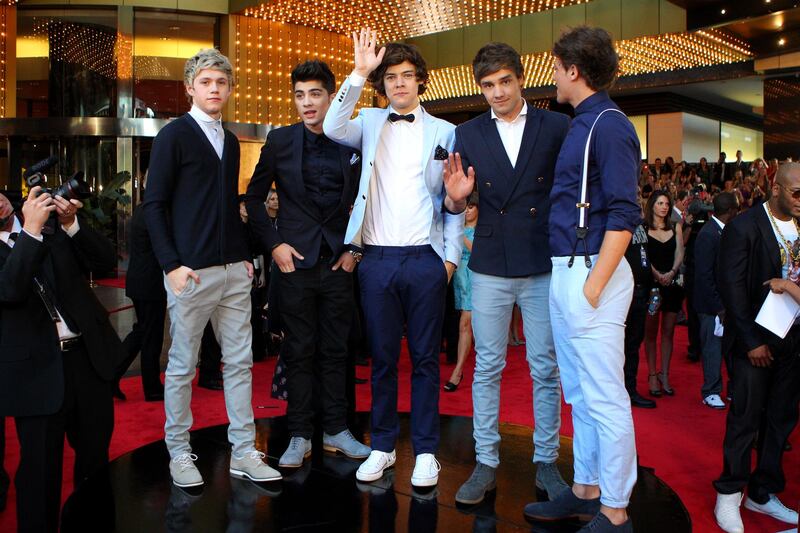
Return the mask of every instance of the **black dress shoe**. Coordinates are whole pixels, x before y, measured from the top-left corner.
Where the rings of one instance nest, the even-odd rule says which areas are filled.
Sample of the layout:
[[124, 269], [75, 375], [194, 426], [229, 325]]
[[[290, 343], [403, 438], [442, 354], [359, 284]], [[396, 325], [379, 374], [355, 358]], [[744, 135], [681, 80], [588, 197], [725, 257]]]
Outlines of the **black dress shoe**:
[[223, 380], [216, 378], [209, 378], [201, 376], [198, 381], [198, 386], [206, 389], [218, 391], [223, 390]]
[[644, 397], [637, 392], [634, 391], [630, 393], [630, 399], [632, 407], [637, 407], [641, 408], [652, 409], [658, 407], [655, 401], [648, 399]]

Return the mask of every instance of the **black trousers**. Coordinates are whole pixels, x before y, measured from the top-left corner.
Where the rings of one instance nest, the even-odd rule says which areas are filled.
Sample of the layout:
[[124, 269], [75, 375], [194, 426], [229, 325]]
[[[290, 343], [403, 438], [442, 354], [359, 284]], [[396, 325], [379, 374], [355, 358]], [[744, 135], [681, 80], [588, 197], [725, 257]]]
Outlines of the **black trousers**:
[[640, 354], [640, 347], [644, 338], [647, 307], [649, 296], [649, 290], [647, 286], [637, 285], [634, 289], [632, 300], [626, 320], [624, 348], [625, 355], [624, 370], [625, 387], [629, 394], [636, 391]]
[[18, 532], [56, 532], [58, 528], [62, 481], [64, 436], [75, 451], [74, 480], [75, 487], [92, 474], [108, 464], [108, 450], [113, 429], [114, 411], [111, 393], [111, 383], [99, 377], [92, 366], [85, 348], [82, 344], [63, 354], [64, 376], [64, 399], [61, 409], [52, 415], [16, 417], [16, 425], [20, 447], [20, 461], [15, 479]]
[[137, 320], [132, 330], [123, 342], [124, 352], [127, 356], [118, 369], [117, 375], [118, 379], [122, 377], [138, 354], [141, 352], [141, 379], [145, 394], [154, 394], [160, 392], [163, 388], [160, 379], [160, 360], [164, 337], [166, 310], [166, 300], [146, 300], [134, 299], [133, 302]]
[[685, 285], [684, 293], [686, 297], [686, 311], [688, 335], [688, 353], [699, 357], [701, 352], [700, 329], [700, 321], [694, 306], [694, 268], [687, 268], [684, 275]]
[[[749, 498], [760, 504], [768, 502], [769, 494], [779, 493], [785, 489], [785, 478], [782, 466], [782, 458], [786, 441], [798, 423], [798, 405], [800, 401], [800, 356], [793, 350], [789, 353], [778, 354], [773, 352], [774, 360], [770, 368], [755, 368], [743, 353], [736, 353], [732, 359], [733, 370], [732, 381], [732, 399], [727, 417], [725, 437], [723, 447], [723, 473], [713, 484], [719, 493], [730, 494], [742, 491], [747, 485]], [[751, 452], [753, 440], [758, 432], [756, 471], [751, 473]]]
[[289, 435], [310, 439], [314, 431], [314, 391], [315, 373], [318, 379], [317, 399], [322, 411], [321, 415], [323, 430], [329, 434], [335, 434], [347, 428], [346, 422], [347, 404], [345, 390], [349, 332], [352, 320], [353, 306], [352, 274], [340, 269], [332, 271], [326, 259], [321, 259], [314, 267], [281, 274], [279, 291], [282, 322], [285, 334], [281, 355], [287, 367], [288, 404], [287, 409]]

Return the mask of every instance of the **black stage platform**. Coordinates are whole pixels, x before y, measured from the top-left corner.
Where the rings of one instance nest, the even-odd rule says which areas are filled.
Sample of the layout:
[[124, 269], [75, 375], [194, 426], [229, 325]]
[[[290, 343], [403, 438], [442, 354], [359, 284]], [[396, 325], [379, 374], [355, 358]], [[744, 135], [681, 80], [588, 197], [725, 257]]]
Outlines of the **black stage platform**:
[[[354, 477], [360, 462], [322, 452], [320, 443], [315, 443], [314, 454], [301, 469], [284, 471], [284, 481], [267, 484], [257, 484], [232, 478], [228, 475], [229, 449], [225, 425], [192, 432], [193, 451], [199, 458], [196, 463], [206, 482], [202, 490], [183, 491], [172, 485], [168, 471], [168, 455], [163, 442], [152, 443], [113, 460], [107, 471], [85, 483], [66, 503], [63, 515], [63, 531], [170, 532], [209, 532], [292, 531], [359, 532], [383, 533], [397, 531], [424, 532], [509, 531], [576, 531], [576, 524], [539, 529], [526, 523], [521, 512], [525, 504], [536, 499], [530, 427], [502, 424], [501, 465], [498, 471], [497, 490], [481, 505], [471, 508], [457, 507], [453, 498], [460, 484], [469, 476], [474, 464], [471, 418], [441, 416], [441, 449], [437, 457], [443, 467], [438, 486], [433, 492], [418, 493], [409, 485], [413, 464], [407, 415], [403, 415], [395, 469], [373, 484], [359, 484]], [[680, 533], [692, 531], [690, 517], [677, 495], [648, 468], [641, 468], [629, 510], [637, 532]], [[268, 449], [269, 463], [275, 466], [288, 441], [285, 417], [257, 420], [258, 449]], [[572, 472], [571, 439], [562, 437], [559, 467], [569, 482]], [[361, 413], [356, 420], [366, 429], [369, 416]]]

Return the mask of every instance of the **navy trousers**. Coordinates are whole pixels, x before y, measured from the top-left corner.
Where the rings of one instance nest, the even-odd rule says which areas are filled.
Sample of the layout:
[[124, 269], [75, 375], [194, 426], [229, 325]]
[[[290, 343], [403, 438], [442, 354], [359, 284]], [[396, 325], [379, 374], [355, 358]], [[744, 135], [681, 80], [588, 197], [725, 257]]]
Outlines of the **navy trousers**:
[[429, 245], [400, 247], [366, 246], [358, 271], [369, 346], [372, 354], [372, 431], [371, 448], [386, 452], [394, 450], [399, 431], [399, 420], [397, 410], [397, 369], [404, 324], [412, 366], [411, 389], [411, 435], [414, 454], [436, 453], [439, 441], [439, 352], [444, 315], [447, 281], [447, 276], [444, 262]]

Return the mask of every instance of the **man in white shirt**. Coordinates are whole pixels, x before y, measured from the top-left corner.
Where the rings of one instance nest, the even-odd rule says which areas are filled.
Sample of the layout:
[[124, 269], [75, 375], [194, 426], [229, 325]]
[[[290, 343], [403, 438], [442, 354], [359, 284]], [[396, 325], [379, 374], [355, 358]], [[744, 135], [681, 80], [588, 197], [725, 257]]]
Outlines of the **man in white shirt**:
[[561, 417], [561, 389], [550, 321], [549, 296], [551, 268], [548, 222], [551, 192], [557, 156], [569, 127], [569, 119], [565, 115], [535, 108], [526, 103], [522, 96], [524, 73], [519, 53], [505, 43], [489, 43], [479, 50], [473, 62], [474, 76], [491, 110], [457, 127], [455, 152], [462, 162], [447, 169], [454, 173], [474, 172], [481, 203], [469, 265], [472, 275], [473, 329], [475, 337], [476, 361], [472, 390], [476, 463], [473, 473], [456, 494], [456, 502], [469, 505], [479, 503], [494, 486], [499, 462], [500, 435], [498, 431], [501, 375], [505, 365], [509, 325], [514, 304], [518, 304], [522, 313], [526, 340], [526, 355], [532, 380], [535, 425], [533, 461], [537, 466], [536, 486], [552, 498], [568, 487], [557, 470]]
[[[414, 46], [392, 42], [376, 53], [376, 34], [367, 29], [353, 35], [355, 47], [355, 69], [336, 94], [323, 124], [324, 133], [332, 140], [362, 151], [363, 162], [360, 184], [344, 240], [364, 255], [358, 272], [372, 356], [372, 452], [356, 473], [358, 481], [375, 481], [396, 461], [395, 446], [399, 430], [397, 407], [397, 368], [404, 322], [407, 326], [408, 348], [412, 363], [411, 435], [416, 462], [411, 481], [414, 486], [434, 486], [438, 482], [439, 464], [434, 457], [439, 443], [438, 405], [439, 383], [438, 357], [447, 284], [460, 260], [466, 198], [475, 184], [469, 175], [458, 179], [443, 179], [443, 163], [454, 143], [454, 126], [431, 116], [420, 106], [419, 95], [424, 92], [428, 76], [424, 59]], [[363, 108], [355, 119], [350, 119], [366, 80], [389, 101], [389, 109]]]

